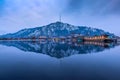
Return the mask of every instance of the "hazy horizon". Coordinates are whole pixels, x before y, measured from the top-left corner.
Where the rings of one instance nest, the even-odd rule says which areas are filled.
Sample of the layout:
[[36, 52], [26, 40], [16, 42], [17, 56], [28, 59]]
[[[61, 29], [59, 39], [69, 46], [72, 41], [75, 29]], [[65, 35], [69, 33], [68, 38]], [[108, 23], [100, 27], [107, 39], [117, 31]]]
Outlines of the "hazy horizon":
[[116, 35], [120, 36], [119, 30], [120, 22], [119, 24], [120, 18], [120, 4], [119, 6], [120, 2], [119, 0], [23, 0], [0, 0], [0, 27], [1, 25], [0, 31], [0, 35], [3, 34], [16, 32], [22, 29], [28, 28], [32, 28], [41, 26], [58, 21], [59, 20], [59, 16], [61, 13], [62, 18], [62, 22], [72, 24], [72, 25], [85, 26], [102, 29], [109, 32], [113, 33]]

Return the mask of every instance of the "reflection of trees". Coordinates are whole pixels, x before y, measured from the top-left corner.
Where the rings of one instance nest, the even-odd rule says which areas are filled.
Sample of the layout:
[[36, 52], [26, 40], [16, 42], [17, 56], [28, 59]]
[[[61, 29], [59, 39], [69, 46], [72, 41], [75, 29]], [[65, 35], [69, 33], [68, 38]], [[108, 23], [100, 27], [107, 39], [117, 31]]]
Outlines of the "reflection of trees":
[[[0, 44], [8, 46], [12, 46], [16, 47], [21, 50], [26, 51], [39, 53], [46, 54], [52, 57], [61, 58], [69, 56], [76, 54], [81, 54], [94, 53], [103, 51], [108, 48], [114, 47], [115, 45], [113, 44], [111, 45], [107, 43], [104, 44], [105, 43], [97, 43], [93, 44], [95, 43], [93, 42], [88, 43], [90, 42], [79, 43], [81, 44], [73, 43], [62, 43], [46, 42], [47, 43], [36, 42], [28, 41], [30, 42], [25, 41], [27, 42], [23, 41], [7, 41], [9, 42], [5, 41], [7, 42], [0, 42]], [[102, 47], [101, 45], [99, 45], [97, 44], [102, 44]], [[103, 45], [107, 45], [107, 47], [105, 46], [103, 46]]]

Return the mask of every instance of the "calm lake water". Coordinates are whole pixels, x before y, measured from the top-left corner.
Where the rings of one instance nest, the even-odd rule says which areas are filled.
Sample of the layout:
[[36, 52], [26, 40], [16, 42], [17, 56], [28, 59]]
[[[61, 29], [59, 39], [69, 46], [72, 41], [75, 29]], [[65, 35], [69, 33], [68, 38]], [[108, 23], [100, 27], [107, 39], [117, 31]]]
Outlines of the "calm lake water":
[[108, 44], [109, 43], [87, 42], [78, 44], [76, 43], [66, 43], [62, 42], [58, 43], [48, 42], [32, 42], [12, 41], [0, 41], [0, 80], [120, 80], [120, 46], [117, 44], [112, 44], [114, 43]]

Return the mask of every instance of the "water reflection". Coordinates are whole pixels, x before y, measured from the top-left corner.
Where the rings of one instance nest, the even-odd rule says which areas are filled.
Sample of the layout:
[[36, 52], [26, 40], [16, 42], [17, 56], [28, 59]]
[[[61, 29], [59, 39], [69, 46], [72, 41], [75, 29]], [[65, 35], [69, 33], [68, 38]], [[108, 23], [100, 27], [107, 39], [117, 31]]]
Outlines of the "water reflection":
[[83, 42], [79, 43], [63, 42], [50, 42], [46, 41], [48, 42], [33, 41], [0, 41], [0, 43], [1, 45], [12, 46], [17, 48], [23, 51], [28, 52], [32, 52], [44, 54], [48, 55], [52, 57], [58, 58], [62, 58], [70, 56], [76, 54], [84, 54], [91, 53], [95, 53], [103, 51], [107, 49], [113, 48], [118, 45], [114, 43], [95, 42]]

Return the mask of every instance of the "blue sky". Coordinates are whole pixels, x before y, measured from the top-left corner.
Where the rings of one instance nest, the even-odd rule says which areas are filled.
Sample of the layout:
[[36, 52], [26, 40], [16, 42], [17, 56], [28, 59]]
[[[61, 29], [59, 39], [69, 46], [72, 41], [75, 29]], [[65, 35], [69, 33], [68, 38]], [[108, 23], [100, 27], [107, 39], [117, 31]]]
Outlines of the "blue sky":
[[30, 28], [44, 25], [48, 24], [52, 22], [55, 22], [59, 20], [59, 14], [63, 15], [62, 16], [62, 22], [71, 23], [69, 24], [78, 25], [82, 25], [97, 28], [104, 29], [102, 30], [108, 31], [120, 36], [119, 27], [120, 29], [120, 0], [0, 0], [0, 34], [10, 33], [15, 32], [21, 29], [26, 28]]

